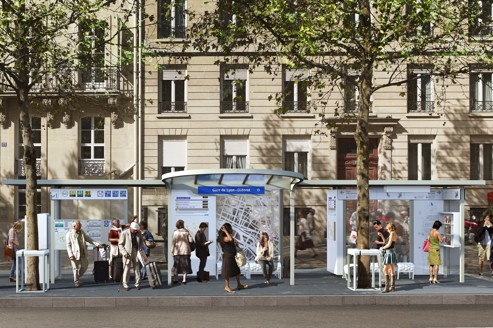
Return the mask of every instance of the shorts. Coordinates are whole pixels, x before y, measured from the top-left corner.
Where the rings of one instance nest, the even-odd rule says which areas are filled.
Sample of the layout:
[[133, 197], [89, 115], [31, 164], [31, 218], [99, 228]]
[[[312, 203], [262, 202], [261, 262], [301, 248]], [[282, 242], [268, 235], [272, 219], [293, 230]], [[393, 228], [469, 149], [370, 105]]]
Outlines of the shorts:
[[484, 245], [484, 246], [479, 243], [478, 244], [478, 256], [480, 261], [489, 261], [490, 259], [490, 244]]

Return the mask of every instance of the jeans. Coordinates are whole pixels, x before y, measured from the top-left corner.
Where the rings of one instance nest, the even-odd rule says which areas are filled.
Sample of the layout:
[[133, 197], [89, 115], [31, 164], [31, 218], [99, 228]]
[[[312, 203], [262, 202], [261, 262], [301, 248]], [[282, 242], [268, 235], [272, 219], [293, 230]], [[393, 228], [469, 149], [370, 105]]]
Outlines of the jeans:
[[262, 269], [263, 275], [266, 280], [270, 281], [272, 275], [273, 269], [273, 261], [259, 260], [259, 263]]
[[[12, 263], [10, 273], [10, 278], [16, 279], [16, 253], [19, 249], [15, 246], [14, 247], [14, 256], [12, 260]], [[23, 258], [21, 258], [19, 262], [19, 277], [22, 277], [23, 262]]]

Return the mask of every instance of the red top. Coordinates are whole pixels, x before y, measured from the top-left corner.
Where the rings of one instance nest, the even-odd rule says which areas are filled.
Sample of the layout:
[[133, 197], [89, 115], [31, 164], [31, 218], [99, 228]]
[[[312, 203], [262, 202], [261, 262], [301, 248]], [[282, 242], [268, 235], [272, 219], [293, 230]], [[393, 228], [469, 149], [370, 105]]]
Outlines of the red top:
[[[108, 239], [119, 239], [119, 232], [116, 230], [110, 230], [108, 235]], [[113, 245], [118, 245], [118, 241], [116, 242], [109, 242]]]

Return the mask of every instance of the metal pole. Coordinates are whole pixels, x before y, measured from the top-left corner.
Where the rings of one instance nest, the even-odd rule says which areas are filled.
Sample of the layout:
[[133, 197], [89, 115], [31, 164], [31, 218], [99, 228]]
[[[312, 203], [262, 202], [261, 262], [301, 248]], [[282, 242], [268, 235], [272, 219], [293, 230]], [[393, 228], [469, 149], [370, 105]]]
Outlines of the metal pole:
[[465, 232], [464, 226], [465, 204], [465, 191], [464, 187], [460, 187], [460, 194], [459, 217], [459, 233], [460, 237], [459, 238], [460, 246], [459, 244], [460, 250], [460, 262], [459, 271], [460, 269], [459, 278], [459, 282], [464, 284], [465, 280], [465, 240], [464, 236]]
[[291, 184], [290, 193], [290, 236], [289, 240], [290, 252], [290, 285], [295, 285], [295, 233], [294, 235], [295, 229], [295, 203], [294, 184]]

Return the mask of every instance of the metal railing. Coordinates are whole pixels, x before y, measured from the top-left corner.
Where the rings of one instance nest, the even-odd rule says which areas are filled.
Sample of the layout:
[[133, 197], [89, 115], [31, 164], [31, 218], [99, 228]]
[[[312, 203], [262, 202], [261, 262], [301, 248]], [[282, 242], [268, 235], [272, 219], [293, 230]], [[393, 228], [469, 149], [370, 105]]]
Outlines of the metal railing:
[[408, 104], [408, 112], [411, 113], [421, 113], [419, 112], [429, 113], [433, 112], [434, 106], [434, 101], [409, 101]]
[[220, 103], [220, 107], [221, 113], [248, 113], [249, 109], [249, 102], [247, 101], [221, 101]]
[[308, 102], [304, 101], [283, 101], [282, 104], [282, 108], [288, 113], [304, 113], [309, 112], [310, 108], [310, 106]]
[[473, 100], [472, 104], [471, 105], [471, 112], [492, 112], [493, 110], [493, 101], [481, 101]]
[[159, 114], [164, 113], [186, 113], [187, 111], [187, 102], [171, 102], [163, 101], [158, 104], [158, 112]]
[[471, 35], [476, 36], [492, 36], [493, 34], [493, 25], [489, 25], [477, 24], [472, 26], [471, 25], [470, 31]]
[[[18, 176], [23, 177], [27, 176], [26, 175], [24, 163], [23, 159], [19, 159], [17, 160]], [[36, 159], [36, 174], [37, 176], [41, 176], [41, 159]]]
[[105, 175], [105, 160], [103, 159], [80, 159], [79, 162], [79, 175], [82, 176], [101, 176]]

